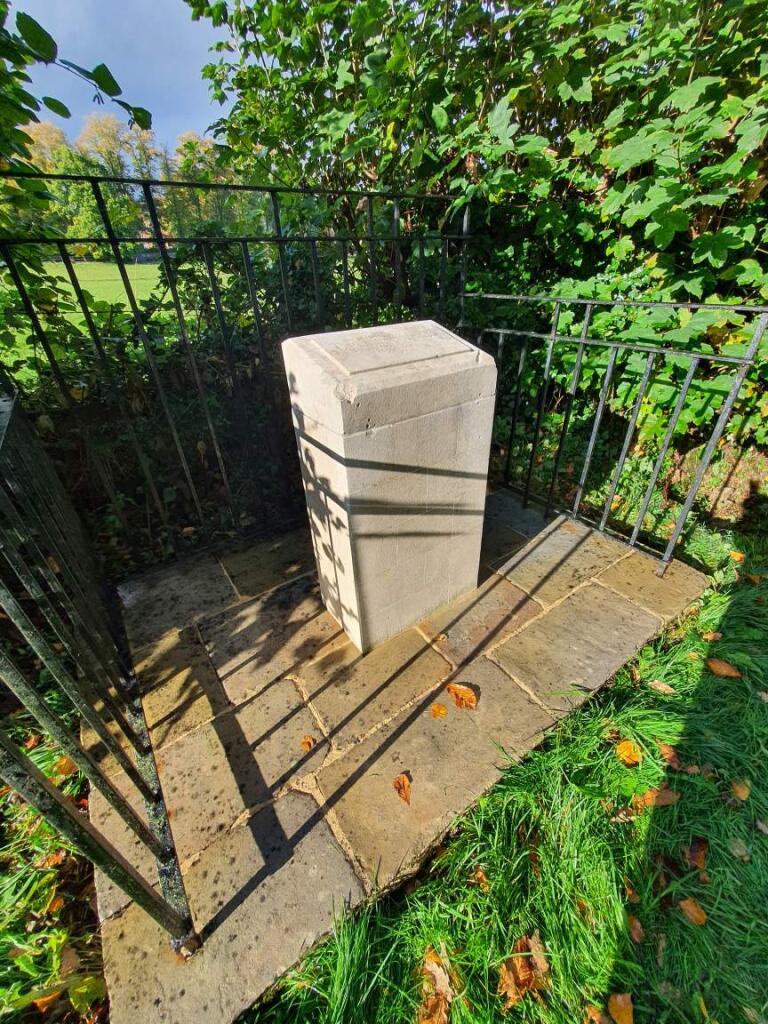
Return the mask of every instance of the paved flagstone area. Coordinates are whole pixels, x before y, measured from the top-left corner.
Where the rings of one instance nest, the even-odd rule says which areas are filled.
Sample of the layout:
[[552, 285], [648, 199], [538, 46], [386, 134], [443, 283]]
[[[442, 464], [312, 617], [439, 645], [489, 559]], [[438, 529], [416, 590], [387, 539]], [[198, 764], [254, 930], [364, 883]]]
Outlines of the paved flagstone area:
[[[505, 762], [526, 755], [561, 717], [599, 688], [645, 643], [701, 595], [706, 577], [678, 562], [659, 580], [655, 560], [565, 517], [548, 523], [503, 490], [488, 496], [480, 586], [362, 657], [323, 607], [313, 572], [312, 540], [304, 529], [218, 557], [207, 555], [140, 577], [121, 588], [127, 628], [196, 926], [205, 939], [202, 949], [186, 964], [171, 954], [164, 932], [103, 877], [96, 878], [112, 1024], [219, 1024], [232, 1020], [333, 926], [334, 915], [414, 873], [456, 819], [498, 779]], [[147, 877], [156, 879], [156, 866], [96, 792], [90, 800], [92, 820]], [[478, 699], [474, 710], [458, 709], [445, 687], [450, 681], [469, 687]], [[392, 782], [402, 772], [412, 781], [410, 805], [399, 799]], [[126, 783], [107, 757], [103, 762], [119, 787]]]

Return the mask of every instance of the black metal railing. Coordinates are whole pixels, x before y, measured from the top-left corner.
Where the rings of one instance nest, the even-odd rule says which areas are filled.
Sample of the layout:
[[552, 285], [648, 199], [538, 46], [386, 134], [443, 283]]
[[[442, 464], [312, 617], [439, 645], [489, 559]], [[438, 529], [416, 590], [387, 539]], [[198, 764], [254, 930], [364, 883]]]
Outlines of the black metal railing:
[[[137, 687], [98, 584], [95, 569], [75, 513], [37, 439], [13, 398], [0, 398], [0, 605], [5, 615], [0, 655], [0, 679], [158, 861], [159, 893], [41, 772], [4, 730], [0, 729], [0, 775], [114, 882], [169, 932], [178, 948], [192, 949], [196, 941]], [[126, 789], [136, 795], [133, 801], [121, 792], [105, 771], [96, 753], [76, 735], [81, 721], [90, 729], [98, 745], [124, 774]], [[53, 690], [63, 693], [71, 713], [62, 712]], [[134, 808], [143, 799], [146, 818]]]
[[[475, 307], [471, 318], [480, 328], [462, 327], [483, 346], [493, 337], [501, 380], [496, 410], [506, 407], [509, 425], [505, 440], [504, 478], [528, 500], [540, 500], [548, 515], [553, 509], [585, 519], [600, 530], [613, 529], [633, 546], [643, 539], [656, 546], [644, 529], [649, 508], [660, 487], [662, 471], [698, 381], [704, 381], [712, 392], [715, 380], [717, 393], [708, 421], [712, 422], [660, 557], [659, 576], [670, 563], [709, 466], [727, 426], [744, 381], [757, 360], [768, 324], [768, 305], [663, 302], [468, 292], [465, 301]], [[638, 471], [628, 456], [637, 438], [642, 411], [651, 387], [662, 385], [667, 399], [650, 470], [628, 520], [613, 515], [621, 482]], [[617, 387], [628, 380], [633, 378], [633, 399], [625, 404], [613, 450], [599, 461], [605, 484], [600, 491], [603, 507], [585, 509], [585, 493], [595, 466], [595, 454]], [[604, 365], [596, 366], [581, 398], [587, 402], [587, 429], [578, 437], [577, 458], [580, 463], [565, 503], [558, 487], [588, 354], [598, 352], [606, 356]], [[743, 344], [731, 346], [732, 352], [715, 349], [707, 335], [711, 316], [736, 324]], [[682, 311], [686, 319], [702, 311], [704, 323], [690, 334], [686, 346], [668, 343]], [[545, 420], [554, 407], [558, 410], [549, 429], [549, 457], [543, 455]], [[532, 311], [549, 320], [546, 329], [536, 329], [529, 324]], [[570, 310], [572, 334], [563, 331], [563, 312]], [[595, 310], [603, 317], [598, 337], [593, 333]], [[559, 373], [553, 372], [559, 355]], [[553, 311], [544, 317], [542, 307]]]

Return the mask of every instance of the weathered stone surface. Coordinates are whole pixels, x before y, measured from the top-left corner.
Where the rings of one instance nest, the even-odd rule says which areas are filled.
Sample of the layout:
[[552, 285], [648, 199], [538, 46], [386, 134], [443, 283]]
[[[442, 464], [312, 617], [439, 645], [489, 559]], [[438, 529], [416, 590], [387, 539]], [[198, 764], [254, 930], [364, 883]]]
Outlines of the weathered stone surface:
[[110, 995], [110, 1021], [120, 1024], [225, 1024], [251, 1005], [268, 986], [329, 930], [345, 903], [357, 904], [363, 897], [362, 887], [335, 841], [315, 802], [305, 795], [289, 794], [213, 844], [188, 871], [185, 879], [196, 926], [206, 939], [200, 951], [186, 963], [171, 952], [166, 934], [139, 908], [132, 904], [124, 914], [105, 923], [102, 930], [105, 971]]
[[282, 344], [323, 599], [361, 652], [401, 632], [436, 607], [477, 584], [485, 491], [497, 372], [492, 358], [431, 320], [292, 338]]
[[667, 621], [678, 617], [709, 585], [707, 577], [702, 573], [679, 561], [671, 562], [662, 578], [656, 575], [659, 564], [659, 560], [637, 550], [599, 575], [600, 581]]
[[547, 526], [548, 520], [537, 506], [524, 507], [519, 496], [505, 489], [499, 489], [488, 494], [486, 499], [485, 512], [486, 524], [490, 521], [498, 521], [529, 539], [537, 535]]
[[543, 610], [539, 604], [500, 576], [494, 575], [479, 588], [446, 606], [419, 624], [419, 628], [432, 640], [434, 644], [455, 666], [477, 657], [491, 644], [496, 644]]
[[486, 573], [501, 562], [507, 559], [526, 544], [527, 540], [526, 536], [516, 530], [502, 519], [494, 517], [485, 517], [481, 550], [481, 566]]
[[178, 738], [228, 707], [229, 701], [204, 648], [194, 629], [187, 629], [180, 632], [172, 631], [134, 656], [134, 662], [143, 695], [142, 702], [155, 749]]
[[308, 529], [300, 528], [268, 541], [257, 543], [222, 557], [221, 561], [241, 597], [254, 597], [295, 577], [313, 571], [315, 563], [311, 537]]
[[560, 517], [539, 534], [524, 548], [498, 567], [496, 571], [545, 606], [550, 606], [570, 593], [574, 588], [605, 569], [627, 553], [626, 546], [573, 520]]
[[[231, 826], [239, 816], [270, 799], [290, 781], [320, 766], [327, 748], [313, 715], [303, 705], [294, 684], [288, 679], [282, 679], [269, 686], [235, 710], [221, 715], [156, 753], [173, 834], [181, 859], [185, 860], [206, 847], [220, 833]], [[302, 738], [310, 735], [317, 742], [309, 753], [302, 748]]]
[[341, 628], [323, 607], [317, 582], [309, 577], [301, 577], [250, 602], [243, 604], [201, 624], [200, 631], [210, 656], [230, 700], [236, 705], [250, 695], [258, 692], [285, 674], [297, 670], [302, 663], [348, 641]]
[[171, 567], [165, 567], [124, 582], [118, 589], [123, 605], [124, 622], [133, 649], [146, 645], [171, 630], [183, 629], [204, 616], [216, 613], [237, 601], [238, 595], [219, 562], [211, 556], [189, 558]]
[[449, 673], [451, 666], [414, 630], [408, 630], [365, 655], [361, 654], [351, 642], [339, 647], [296, 673], [313, 706], [323, 720], [334, 743], [340, 746], [357, 741], [368, 732], [424, 692], [437, 686]]
[[[415, 870], [426, 852], [433, 847], [457, 815], [466, 810], [499, 776], [503, 757], [495, 741], [501, 730], [500, 694], [504, 694], [510, 727], [504, 733], [510, 745], [531, 743], [552, 718], [521, 696], [514, 684], [496, 666], [477, 665], [472, 675], [481, 693], [477, 711], [458, 711], [447, 694], [437, 693], [402, 713], [396, 720], [318, 772], [318, 783], [329, 807], [333, 808], [341, 827], [372, 881], [384, 888]], [[406, 772], [411, 780], [411, 805], [401, 800], [393, 787], [395, 777]], [[435, 700], [448, 706], [447, 717], [434, 718], [430, 709]], [[530, 706], [532, 718], [523, 720], [525, 706]], [[478, 714], [487, 699], [488, 708]]]
[[583, 588], [493, 651], [491, 657], [550, 708], [564, 712], [579, 704], [609, 678], [646, 642], [659, 630], [659, 620], [610, 590], [595, 583]]

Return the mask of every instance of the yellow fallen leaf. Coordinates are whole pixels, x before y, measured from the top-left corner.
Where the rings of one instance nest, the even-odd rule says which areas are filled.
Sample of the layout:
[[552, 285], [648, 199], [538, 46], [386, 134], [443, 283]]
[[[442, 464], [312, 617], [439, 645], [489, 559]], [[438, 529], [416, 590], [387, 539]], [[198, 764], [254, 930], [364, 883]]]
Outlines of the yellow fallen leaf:
[[631, 994], [627, 993], [616, 993], [609, 996], [608, 1003], [608, 1010], [611, 1017], [615, 1024], [633, 1024], [633, 1010]]
[[670, 695], [675, 693], [674, 687], [660, 680], [653, 680], [648, 683], [649, 687], [657, 692], [667, 695]]
[[626, 739], [618, 743], [615, 748], [616, 755], [622, 763], [629, 767], [633, 767], [639, 765], [644, 755], [633, 741]]
[[742, 673], [736, 667], [721, 659], [715, 658], [707, 658], [705, 663], [710, 672], [717, 677], [726, 678], [742, 678]]
[[749, 798], [751, 790], [751, 783], [745, 779], [736, 779], [731, 781], [730, 786], [734, 797], [741, 802], [745, 802]]
[[692, 896], [680, 901], [679, 908], [686, 918], [693, 924], [697, 926], [703, 926], [709, 917], [700, 905]]
[[430, 709], [432, 717], [436, 719], [443, 718], [447, 716], [448, 711], [447, 706], [439, 702], [437, 702], [432, 704]]
[[593, 1005], [591, 1005], [586, 1008], [585, 1024], [610, 1024], [609, 1018], [605, 1015], [601, 1009]]
[[315, 738], [311, 734], [307, 734], [302, 737], [301, 742], [302, 749], [307, 753], [311, 751], [316, 744]]
[[446, 691], [451, 695], [457, 708], [462, 709], [472, 710], [476, 708], [478, 700], [476, 692], [468, 686], [457, 683], [449, 683], [446, 687]]
[[411, 782], [409, 776], [405, 773], [400, 773], [393, 781], [393, 785], [395, 790], [398, 795], [406, 804], [410, 805], [411, 787]]
[[709, 642], [713, 642], [718, 641], [722, 638], [723, 634], [721, 632], [713, 631], [707, 631], [702, 634], [702, 639]]
[[730, 551], [730, 558], [735, 562], [740, 563], [744, 561], [746, 556], [743, 552], [735, 550]]
[[77, 773], [78, 769], [77, 766], [73, 760], [67, 756], [63, 756], [55, 762], [53, 769], [53, 774], [65, 778]]

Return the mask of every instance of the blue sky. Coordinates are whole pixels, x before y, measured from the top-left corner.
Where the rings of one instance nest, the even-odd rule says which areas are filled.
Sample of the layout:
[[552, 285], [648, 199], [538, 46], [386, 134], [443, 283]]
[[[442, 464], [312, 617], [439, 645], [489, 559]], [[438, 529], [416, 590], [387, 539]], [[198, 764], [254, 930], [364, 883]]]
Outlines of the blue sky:
[[[223, 108], [209, 99], [207, 83], [201, 77], [201, 67], [207, 62], [209, 46], [222, 34], [206, 21], [192, 22], [190, 8], [181, 0], [12, 0], [12, 11], [25, 10], [57, 39], [59, 56], [87, 68], [105, 62], [123, 90], [121, 98], [151, 111], [157, 141], [174, 149], [177, 136], [188, 129], [202, 133], [221, 113]], [[93, 111], [110, 110], [123, 118], [126, 114], [108, 100], [103, 108], [93, 103], [93, 90], [84, 82], [58, 67], [41, 67], [32, 71], [34, 95], [51, 95], [65, 102], [73, 116], [64, 120], [46, 110], [40, 116], [59, 125], [72, 140], [79, 132], [85, 117]]]

